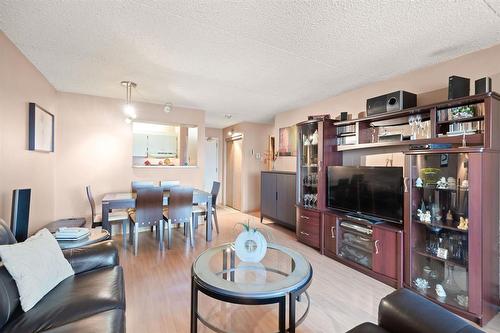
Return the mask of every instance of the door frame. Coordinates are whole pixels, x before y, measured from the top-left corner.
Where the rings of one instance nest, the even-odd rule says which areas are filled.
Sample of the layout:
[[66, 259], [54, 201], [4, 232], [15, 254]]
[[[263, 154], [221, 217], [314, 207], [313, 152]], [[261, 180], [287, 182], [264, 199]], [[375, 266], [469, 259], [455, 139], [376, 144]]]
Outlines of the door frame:
[[[219, 150], [220, 141], [219, 138], [215, 137], [205, 137], [205, 143], [207, 143], [209, 141], [215, 141], [216, 145], [216, 156], [215, 161], [216, 159], [216, 169], [217, 177], [216, 181], [222, 182], [221, 181], [222, 177], [221, 176], [221, 171], [219, 160], [220, 155]], [[204, 185], [206, 182], [206, 173], [204, 173]], [[210, 188], [207, 190], [210, 191]], [[220, 192], [219, 195], [221, 194]]]
[[[227, 180], [227, 172], [228, 166], [227, 168], [228, 158], [228, 143], [231, 142], [231, 143], [235, 141], [241, 140], [242, 148], [243, 151], [243, 142], [244, 138], [243, 134], [238, 134], [240, 135], [237, 135], [225, 138], [223, 148], [223, 154], [224, 158], [223, 163], [223, 187], [224, 191], [223, 196], [223, 203], [226, 207], [227, 205], [227, 187], [229, 182]], [[240, 162], [242, 162], [242, 166], [241, 167], [243, 171], [243, 161]], [[242, 153], [242, 157], [243, 159], [243, 155]]]

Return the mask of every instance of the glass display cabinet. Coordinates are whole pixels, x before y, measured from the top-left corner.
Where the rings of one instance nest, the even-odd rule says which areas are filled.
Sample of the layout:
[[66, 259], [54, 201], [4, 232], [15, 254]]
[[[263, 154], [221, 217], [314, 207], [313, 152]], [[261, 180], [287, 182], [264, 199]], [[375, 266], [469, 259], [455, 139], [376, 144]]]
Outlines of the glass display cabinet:
[[406, 218], [405, 224], [407, 253], [408, 253], [405, 275], [405, 284], [414, 290], [456, 312], [472, 320], [478, 321], [482, 320], [485, 303], [493, 292], [483, 288], [494, 287], [489, 277], [495, 275], [498, 281], [498, 271], [491, 273], [484, 264], [496, 250], [483, 251], [484, 244], [498, 244], [498, 204], [490, 204], [484, 196], [489, 187], [485, 176], [487, 172], [496, 170], [490, 181], [498, 182], [498, 162], [493, 154], [483, 153], [480, 149], [459, 151], [455, 150], [445, 151], [411, 152], [406, 155], [405, 202], [408, 203], [405, 208]]
[[298, 167], [297, 178], [299, 182], [297, 202], [305, 208], [318, 208], [318, 195], [319, 171], [321, 159], [320, 140], [319, 136], [320, 126], [320, 122], [308, 122], [298, 127]]
[[340, 165], [342, 158], [341, 153], [337, 152], [336, 136], [334, 122], [328, 118], [320, 117], [297, 124], [297, 139], [298, 147], [297, 151], [296, 198], [296, 204], [297, 208], [296, 217], [296, 231], [298, 240], [308, 245], [318, 249], [322, 249], [322, 241], [321, 212], [325, 210], [326, 206], [326, 166], [331, 165]]

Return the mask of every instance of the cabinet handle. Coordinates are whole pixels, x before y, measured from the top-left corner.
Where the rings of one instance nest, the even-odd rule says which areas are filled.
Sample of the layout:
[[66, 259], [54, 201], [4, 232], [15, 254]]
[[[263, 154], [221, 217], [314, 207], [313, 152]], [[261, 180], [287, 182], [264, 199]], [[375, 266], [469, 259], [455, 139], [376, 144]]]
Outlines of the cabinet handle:
[[300, 218], [304, 219], [305, 220], [309, 220], [309, 217], [301, 215]]
[[276, 192], [276, 201], [278, 201], [278, 192]]
[[409, 179], [408, 177], [404, 177], [403, 180], [404, 188], [404, 192], [407, 193], [408, 191], [408, 183], [407, 183]]
[[374, 244], [375, 248], [375, 254], [379, 254], [379, 249], [378, 245], [380, 241], [379, 240], [375, 240]]
[[301, 230], [300, 234], [308, 236], [309, 236], [311, 235], [305, 232], [302, 232]]
[[333, 225], [331, 228], [331, 238], [334, 239], [335, 239], [335, 228]]

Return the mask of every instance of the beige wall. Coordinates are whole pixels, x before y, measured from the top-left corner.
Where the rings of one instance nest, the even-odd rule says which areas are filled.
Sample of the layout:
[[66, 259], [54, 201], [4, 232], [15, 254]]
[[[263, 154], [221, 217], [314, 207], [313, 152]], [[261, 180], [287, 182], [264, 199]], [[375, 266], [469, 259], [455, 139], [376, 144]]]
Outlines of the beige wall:
[[260, 209], [260, 172], [267, 169], [264, 159], [264, 154], [267, 150], [268, 138], [271, 134], [273, 129], [272, 125], [244, 122], [224, 129], [223, 134], [224, 138], [228, 138], [228, 132], [230, 131], [242, 133], [243, 137], [242, 183], [241, 186], [242, 197], [241, 201], [242, 212], [248, 212], [255, 211]]
[[[122, 111], [123, 100], [68, 93], [58, 93], [59, 124], [57, 133], [56, 200], [56, 218], [72, 216], [89, 216], [90, 212], [84, 189], [86, 185], [91, 185], [96, 201], [100, 201], [103, 194], [116, 191], [128, 191], [132, 180], [179, 180], [183, 184], [199, 187], [203, 186], [204, 153], [202, 149], [198, 149], [198, 165], [194, 167], [144, 168], [132, 167], [132, 126], [125, 123]], [[143, 103], [135, 103], [138, 116], [137, 122], [180, 123], [199, 126], [198, 147], [203, 147], [205, 134], [204, 121], [204, 111], [174, 107], [170, 113], [164, 113], [162, 105]]]
[[[342, 112], [352, 113], [354, 117], [366, 108], [366, 99], [372, 97], [398, 90], [406, 90], [418, 94], [418, 104], [423, 105], [447, 99], [447, 92], [448, 76], [457, 75], [471, 78], [471, 93], [474, 93], [474, 80], [487, 76], [491, 77], [493, 81], [493, 90], [500, 91], [500, 45], [491, 48], [472, 53], [449, 61], [418, 70], [383, 81], [365, 86], [300, 108], [277, 114], [274, 123], [274, 136], [278, 139], [278, 129], [295, 124], [306, 119], [308, 115], [329, 114], [334, 118]], [[275, 165], [276, 169], [280, 170], [295, 171], [295, 157], [279, 157]], [[344, 153], [344, 159], [353, 163], [361, 159], [366, 152], [361, 151]], [[373, 151], [378, 155], [382, 151]]]
[[[12, 190], [16, 188], [32, 188], [30, 219], [30, 226], [31, 230], [49, 221], [53, 220], [55, 203], [55, 175], [56, 153], [47, 153], [28, 151], [28, 102], [35, 102], [56, 116], [56, 128], [59, 118], [56, 109], [56, 92], [54, 88], [41, 74], [21, 53], [0, 30], [0, 173], [0, 217], [10, 223], [10, 218]], [[59, 148], [56, 141], [55, 150]]]
[[[31, 188], [30, 233], [58, 218], [80, 216], [90, 217], [90, 211], [84, 188], [91, 184], [97, 202], [107, 192], [130, 190], [130, 181], [137, 179], [158, 181], [163, 180], [179, 180], [184, 184], [201, 187], [203, 183], [204, 153], [202, 149], [198, 149], [198, 167], [178, 168], [157, 168], [149, 169], [132, 167], [132, 126], [125, 124], [122, 110], [123, 100], [58, 92], [7, 38], [0, 31], [0, 71], [2, 77], [0, 87], [0, 217], [9, 222], [10, 216], [12, 190], [16, 188]], [[28, 102], [36, 102], [55, 115], [55, 153], [32, 152], [27, 150], [28, 124]], [[136, 103], [139, 122], [182, 123], [199, 126], [198, 147], [203, 147], [205, 132], [205, 111], [184, 108], [175, 108], [167, 115], [160, 104]]]

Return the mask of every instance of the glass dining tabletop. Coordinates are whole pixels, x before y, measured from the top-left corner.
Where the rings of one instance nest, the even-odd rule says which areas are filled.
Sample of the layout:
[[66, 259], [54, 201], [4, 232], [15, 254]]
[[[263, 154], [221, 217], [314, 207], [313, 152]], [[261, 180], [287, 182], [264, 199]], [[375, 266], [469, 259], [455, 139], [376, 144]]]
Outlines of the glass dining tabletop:
[[311, 280], [312, 268], [309, 262], [303, 255], [296, 251], [281, 245], [269, 243], [267, 249], [265, 257], [259, 263], [242, 262], [235, 254], [234, 243], [228, 243], [205, 250], [193, 263], [192, 272], [194, 277], [206, 288], [223, 295], [241, 298], [266, 298], [279, 297], [295, 291], [301, 288]]

